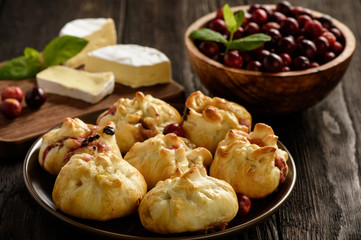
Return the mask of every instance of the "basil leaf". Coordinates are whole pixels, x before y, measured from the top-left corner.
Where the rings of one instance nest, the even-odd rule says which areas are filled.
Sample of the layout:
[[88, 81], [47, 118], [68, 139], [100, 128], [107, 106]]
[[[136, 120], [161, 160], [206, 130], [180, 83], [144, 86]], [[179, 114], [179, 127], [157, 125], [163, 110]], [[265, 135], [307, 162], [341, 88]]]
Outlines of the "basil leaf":
[[28, 47], [27, 46], [24, 50], [24, 56], [27, 58], [40, 61], [40, 54], [36, 49]]
[[30, 58], [25, 56], [21, 56], [11, 60], [6, 63], [1, 67], [0, 68], [0, 79], [13, 80], [17, 80], [35, 77], [37, 73], [41, 71], [41, 63], [39, 59], [35, 59], [31, 57]]
[[233, 41], [228, 44], [227, 47], [230, 49], [234, 49], [242, 51], [247, 51], [252, 50], [259, 47], [266, 42], [271, 40], [271, 37], [262, 33], [257, 33]]
[[49, 43], [46, 46], [43, 51], [44, 65], [45, 67], [49, 67], [51, 66], [60, 64], [66, 61], [77, 54], [87, 45], [88, 41], [84, 39], [72, 36], [62, 36], [54, 39]]
[[191, 32], [190, 37], [194, 39], [198, 39], [206, 41], [210, 41], [217, 42], [225, 44], [229, 43], [228, 42], [221, 34], [208, 28], [201, 28], [203, 29], [196, 30]]
[[223, 14], [224, 18], [227, 28], [231, 33], [231, 34], [235, 32], [238, 29], [236, 20], [234, 15], [228, 4], [225, 4], [223, 8]]
[[237, 27], [236, 30], [241, 26], [244, 20], [245, 14], [243, 10], [239, 11], [239, 12], [235, 14], [235, 19], [237, 23]]

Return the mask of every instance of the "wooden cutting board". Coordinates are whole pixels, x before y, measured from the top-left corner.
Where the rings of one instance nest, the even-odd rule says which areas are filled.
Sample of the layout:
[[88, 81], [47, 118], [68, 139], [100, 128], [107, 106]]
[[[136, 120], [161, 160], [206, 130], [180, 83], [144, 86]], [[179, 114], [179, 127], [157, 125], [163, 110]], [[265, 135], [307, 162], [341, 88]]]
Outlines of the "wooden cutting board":
[[[96, 104], [90, 104], [80, 100], [53, 94], [48, 94], [46, 103], [39, 109], [35, 110], [27, 107], [25, 101], [22, 102], [23, 110], [19, 117], [12, 119], [7, 118], [0, 112], [0, 158], [7, 158], [24, 156], [30, 145], [34, 139], [61, 122], [67, 117], [73, 117], [98, 110], [108, 108], [121, 97], [133, 98], [137, 90], [164, 100], [170, 103], [184, 103], [185, 98], [183, 87], [174, 81], [167, 84], [160, 84], [153, 86], [134, 89], [120, 84], [116, 84], [113, 94], [106, 97], [100, 102]], [[27, 90], [36, 85], [36, 80], [36, 78], [17, 81], [0, 80], [0, 92], [5, 87], [9, 85], [19, 86], [25, 94]]]

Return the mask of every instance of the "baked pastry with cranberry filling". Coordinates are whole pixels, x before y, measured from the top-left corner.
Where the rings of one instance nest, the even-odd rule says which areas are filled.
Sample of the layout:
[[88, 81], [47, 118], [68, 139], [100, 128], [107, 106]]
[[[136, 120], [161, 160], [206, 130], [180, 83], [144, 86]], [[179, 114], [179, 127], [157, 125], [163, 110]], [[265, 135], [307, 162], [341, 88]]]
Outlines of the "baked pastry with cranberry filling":
[[97, 123], [102, 124], [107, 121], [112, 120], [116, 125], [116, 137], [118, 145], [122, 154], [124, 154], [137, 142], [142, 142], [147, 139], [163, 132], [164, 127], [172, 123], [181, 123], [181, 116], [177, 110], [167, 103], [150, 95], [146, 95], [138, 91], [133, 99], [121, 98], [106, 111], [101, 114], [98, 118]]
[[195, 165], [181, 176], [158, 182], [158, 184], [146, 194], [139, 206], [138, 212], [142, 224], [147, 230], [158, 233], [165, 234], [223, 229], [237, 215], [238, 209], [238, 203], [236, 194], [232, 187], [224, 181], [208, 176], [205, 168]]
[[238, 104], [225, 100], [226, 99], [216, 97], [212, 98], [205, 96], [202, 92], [198, 91], [191, 94], [187, 99], [185, 103], [186, 109], [183, 118], [183, 126], [185, 133], [185, 137], [200, 147], [205, 147], [213, 153], [215, 152], [218, 144], [225, 136], [230, 129], [238, 129], [249, 133], [252, 122], [252, 119], [250, 114], [245, 108]]
[[122, 159], [121, 155], [110, 152], [99, 153], [94, 156], [86, 153], [76, 154], [71, 157], [69, 161], [60, 171], [56, 179], [52, 195], [53, 200], [58, 209], [69, 215], [81, 218], [95, 220], [104, 221], [129, 215], [136, 212], [140, 203], [147, 191], [147, 187], [144, 179], [138, 170]]
[[237, 193], [244, 194], [251, 198], [263, 198], [275, 191], [279, 185], [284, 182], [288, 172], [288, 168], [286, 162], [288, 159], [288, 153], [278, 148], [277, 143], [278, 138], [274, 133], [271, 127], [265, 124], [259, 123], [255, 125], [254, 131], [248, 135], [242, 131], [233, 129], [228, 132], [224, 140], [220, 142], [216, 151], [210, 170], [210, 175], [217, 178], [222, 179], [231, 184]]
[[168, 135], [158, 134], [157, 136], [150, 138], [143, 142], [139, 142], [133, 145], [133, 146], [123, 158], [139, 170], [145, 178], [149, 189], [153, 188], [159, 180], [164, 180], [173, 176], [180, 176], [194, 165], [209, 167], [213, 158], [212, 154], [205, 148], [201, 147], [198, 148], [187, 139], [180, 137], [173, 133], [166, 134]]
[[88, 153], [92, 155], [101, 152], [112, 151], [117, 154], [121, 154], [116, 143], [115, 132], [115, 126], [113, 122], [105, 122], [100, 126], [85, 123], [81, 120], [77, 118], [66, 118], [60, 128], [54, 129], [43, 135], [38, 158], [41, 167], [51, 174], [57, 175], [62, 167], [68, 162], [71, 156], [77, 153]]

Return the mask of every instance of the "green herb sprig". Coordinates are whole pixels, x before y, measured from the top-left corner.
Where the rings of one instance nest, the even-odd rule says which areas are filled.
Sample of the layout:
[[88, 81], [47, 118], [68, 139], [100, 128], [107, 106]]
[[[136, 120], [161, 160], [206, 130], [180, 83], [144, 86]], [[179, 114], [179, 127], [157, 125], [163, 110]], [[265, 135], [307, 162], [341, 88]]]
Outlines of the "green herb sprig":
[[36, 49], [28, 47], [24, 48], [24, 55], [19, 57], [14, 58], [10, 60], [2, 66], [0, 68], [0, 80], [17, 80], [35, 77], [38, 72], [45, 68], [63, 63], [77, 54], [87, 45], [88, 41], [82, 38], [71, 36], [62, 36], [54, 39], [46, 45], [43, 51], [43, 60], [41, 59], [40, 54]]
[[225, 4], [223, 8], [223, 14], [224, 18], [227, 28], [230, 33], [229, 41], [225, 38], [218, 32], [212, 30], [208, 28], [203, 28], [191, 32], [190, 37], [193, 39], [197, 39], [207, 41], [211, 41], [221, 43], [226, 47], [225, 54], [230, 50], [234, 50], [247, 51], [255, 49], [262, 45], [266, 42], [271, 40], [271, 37], [267, 35], [262, 33], [258, 33], [234, 40], [233, 39], [234, 34], [243, 23], [245, 14], [243, 10], [238, 12], [235, 15], [228, 4]]

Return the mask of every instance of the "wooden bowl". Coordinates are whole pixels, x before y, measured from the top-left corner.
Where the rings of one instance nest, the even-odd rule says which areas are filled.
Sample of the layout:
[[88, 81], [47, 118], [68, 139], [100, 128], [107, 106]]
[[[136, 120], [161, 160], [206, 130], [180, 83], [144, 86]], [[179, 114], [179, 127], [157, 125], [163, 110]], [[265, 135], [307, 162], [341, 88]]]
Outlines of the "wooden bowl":
[[[354, 35], [347, 26], [333, 18], [334, 25], [341, 31], [345, 38], [345, 46], [343, 52], [333, 60], [321, 66], [304, 70], [275, 73], [266, 73], [239, 69], [228, 67], [208, 57], [199, 51], [192, 40], [189, 36], [192, 31], [202, 28], [211, 20], [215, 18], [217, 12], [212, 12], [200, 18], [190, 25], [186, 31], [185, 36], [185, 44], [193, 68], [202, 83], [213, 95], [225, 98], [243, 105], [249, 110], [256, 113], [277, 114], [296, 112], [312, 107], [326, 97], [335, 87], [339, 83], [349, 64], [355, 49], [356, 43]], [[250, 6], [241, 6], [232, 8], [233, 11], [247, 10]], [[314, 16], [320, 16], [324, 14], [319, 12], [313, 11]]]

